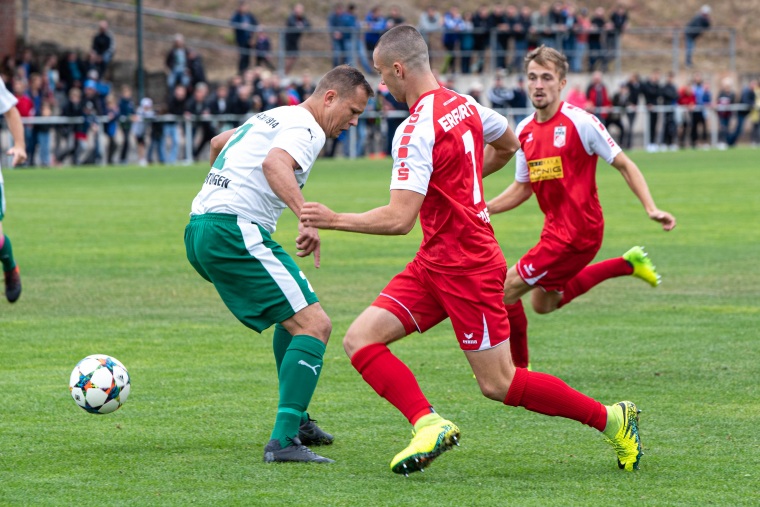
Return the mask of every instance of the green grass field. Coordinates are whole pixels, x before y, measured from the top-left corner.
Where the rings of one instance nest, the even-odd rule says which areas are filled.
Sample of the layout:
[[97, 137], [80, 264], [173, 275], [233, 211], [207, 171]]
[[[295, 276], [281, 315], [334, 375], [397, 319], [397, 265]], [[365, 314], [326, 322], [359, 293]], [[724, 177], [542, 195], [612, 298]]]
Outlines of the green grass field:
[[[4, 224], [22, 270], [24, 293], [14, 306], [0, 299], [0, 505], [417, 505], [758, 505], [760, 501], [760, 403], [758, 387], [760, 376], [760, 269], [760, 176], [756, 150], [741, 149], [728, 152], [632, 153], [646, 175], [659, 206], [676, 214], [679, 226], [669, 234], [650, 221], [615, 170], [602, 164], [598, 180], [608, 228], [600, 259], [619, 255], [635, 244], [645, 244], [665, 280], [656, 290], [633, 278], [611, 280], [548, 317], [529, 313], [533, 369], [554, 373], [574, 387], [606, 403], [632, 398], [643, 411], [641, 422], [645, 454], [638, 473], [618, 471], [613, 452], [596, 431], [576, 423], [497, 404], [482, 397], [447, 323], [394, 345], [392, 350], [411, 366], [432, 403], [462, 428], [462, 446], [441, 457], [424, 473], [405, 478], [389, 472], [388, 462], [408, 441], [411, 431], [405, 419], [366, 385], [351, 366], [340, 344], [349, 323], [414, 255], [421, 237], [418, 227], [407, 237], [373, 237], [327, 231], [322, 234], [322, 268], [314, 270], [311, 258], [299, 261], [333, 321], [334, 330], [310, 413], [337, 438], [334, 446], [319, 451], [338, 462], [330, 466], [263, 464], [262, 449], [268, 439], [277, 402], [270, 330], [259, 336], [240, 325], [184, 258], [183, 231], [191, 204], [208, 167], [80, 168], [61, 170], [5, 170], [7, 214]], [[307, 199], [319, 200], [340, 211], [361, 211], [388, 202], [389, 161], [320, 161], [305, 188]], [[92, 353], [109, 353], [124, 362], [132, 377], [132, 393], [126, 405], [114, 414], [95, 417], [77, 407], [66, 388], [70, 372], [78, 360]], [[492, 220], [510, 265], [536, 242], [543, 219], [534, 200]], [[286, 215], [275, 237], [294, 254], [295, 219]], [[486, 194], [492, 197], [512, 180], [513, 165], [486, 180]]]

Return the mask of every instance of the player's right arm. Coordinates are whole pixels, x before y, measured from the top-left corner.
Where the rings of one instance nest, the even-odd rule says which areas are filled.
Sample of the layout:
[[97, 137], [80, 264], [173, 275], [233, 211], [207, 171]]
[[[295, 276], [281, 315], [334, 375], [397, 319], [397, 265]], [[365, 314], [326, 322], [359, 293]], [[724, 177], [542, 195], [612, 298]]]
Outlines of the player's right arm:
[[425, 196], [412, 190], [392, 189], [390, 193], [390, 201], [388, 205], [380, 207], [361, 213], [337, 213], [321, 203], [313, 202], [305, 202], [301, 211], [301, 222], [310, 226], [322, 229], [329, 229], [379, 235], [404, 235], [410, 232], [414, 226]]
[[229, 139], [230, 139], [237, 129], [235, 128], [223, 132], [219, 134], [212, 139], [210, 143], [210, 164], [213, 165], [216, 160], [218, 156], [221, 152]]
[[12, 166], [16, 166], [23, 163], [27, 158], [23, 125], [20, 114], [15, 105], [3, 114], [14, 142], [14, 146], [7, 150], [7, 154], [12, 156]]
[[498, 138], [494, 141], [486, 145], [484, 153], [482, 176], [483, 178], [503, 168], [512, 158], [521, 146], [518, 139], [511, 128], [507, 127], [506, 131]]

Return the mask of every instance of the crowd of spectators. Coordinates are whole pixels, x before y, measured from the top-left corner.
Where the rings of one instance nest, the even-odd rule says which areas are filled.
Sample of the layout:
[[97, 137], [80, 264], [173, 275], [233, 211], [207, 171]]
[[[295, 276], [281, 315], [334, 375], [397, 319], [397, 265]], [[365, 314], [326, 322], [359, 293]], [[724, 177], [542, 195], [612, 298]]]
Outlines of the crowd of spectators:
[[[166, 92], [137, 100], [131, 87], [125, 84], [116, 91], [107, 78], [116, 47], [106, 21], [100, 22], [88, 54], [72, 51], [40, 57], [27, 47], [18, 58], [5, 57], [0, 68], [3, 78], [19, 100], [18, 108], [22, 116], [39, 118], [25, 128], [29, 165], [124, 163], [136, 160], [141, 164], [172, 163], [189, 158], [201, 160], [212, 136], [245, 120], [252, 113], [302, 102], [314, 91], [314, 84], [308, 72], [296, 79], [282, 78], [275, 73], [268, 55], [272, 45], [245, 1], [240, 2], [230, 21], [240, 53], [236, 74], [220, 84], [209, 83], [200, 53], [187, 45], [182, 34], [176, 34], [165, 58]], [[498, 69], [477, 79], [469, 89], [459, 90], [494, 108], [509, 111], [516, 125], [530, 108], [523, 78], [511, 79], [513, 86], [506, 85], [510, 72], [518, 69], [524, 52], [536, 44], [553, 45], [570, 54], [571, 69], [595, 69], [588, 83], [567, 88], [566, 101], [596, 114], [613, 133], [624, 148], [632, 147], [634, 126], [642, 104], [646, 109], [646, 146], [650, 151], [708, 144], [709, 109], [717, 106], [718, 148], [735, 145], [748, 120], [753, 144], [760, 144], [760, 89], [754, 80], [738, 91], [731, 80], [723, 80], [717, 94], [711, 91], [698, 72], [686, 83], [679, 84], [672, 73], [663, 78], [656, 70], [644, 79], [634, 74], [614, 91], [606, 89], [604, 72], [609, 50], [617, 44], [626, 24], [627, 13], [620, 4], [609, 15], [598, 7], [590, 18], [585, 10], [558, 3], [543, 5], [537, 10], [483, 6], [473, 13], [460, 12], [455, 6], [442, 14], [432, 5], [419, 15], [418, 28], [427, 38], [440, 36], [448, 54], [443, 63], [442, 85], [456, 89], [451, 72], [483, 73], [486, 63], [484, 53], [496, 40]], [[336, 4], [328, 17], [335, 66], [342, 63], [361, 64], [368, 73], [373, 69], [367, 58], [383, 31], [406, 21], [397, 7], [374, 7], [360, 20], [353, 5]], [[376, 97], [367, 104], [368, 111], [385, 114], [364, 116], [356, 130], [356, 145], [350, 148], [346, 136], [326, 145], [324, 156], [353, 153], [361, 155], [389, 154], [392, 134], [408, 110], [380, 86]], [[295, 4], [287, 20], [287, 64], [291, 70], [298, 57], [300, 34], [311, 25], [301, 4]], [[45, 122], [45, 117], [67, 117], [71, 123]], [[698, 16], [709, 16], [709, 8], [703, 7]], [[350, 55], [364, 54], [355, 62]], [[492, 82], [487, 91], [481, 82]]]

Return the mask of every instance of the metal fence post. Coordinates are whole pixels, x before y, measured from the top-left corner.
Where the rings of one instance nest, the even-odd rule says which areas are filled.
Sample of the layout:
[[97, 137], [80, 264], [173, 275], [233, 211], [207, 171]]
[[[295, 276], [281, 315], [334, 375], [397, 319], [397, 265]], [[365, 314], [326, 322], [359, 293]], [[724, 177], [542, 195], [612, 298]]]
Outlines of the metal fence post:
[[192, 164], [193, 160], [192, 154], [193, 146], [193, 141], [192, 122], [189, 118], [184, 118], [183, 120], [185, 140], [185, 164], [187, 165]]

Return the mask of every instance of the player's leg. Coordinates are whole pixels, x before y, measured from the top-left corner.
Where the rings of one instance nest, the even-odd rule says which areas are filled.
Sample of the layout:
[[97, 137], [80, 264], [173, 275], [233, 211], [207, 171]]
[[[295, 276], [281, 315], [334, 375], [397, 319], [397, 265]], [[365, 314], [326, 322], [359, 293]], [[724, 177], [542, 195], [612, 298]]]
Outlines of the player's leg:
[[529, 364], [528, 339], [528, 322], [521, 299], [521, 296], [531, 291], [533, 287], [525, 282], [518, 273], [516, 266], [512, 266], [507, 272], [504, 288], [504, 301], [508, 315], [510, 331], [510, 346], [513, 363], [518, 366], [527, 368]]
[[8, 301], [12, 303], [18, 300], [22, 289], [19, 269], [15, 262], [10, 239], [4, 234], [2, 226], [2, 221], [4, 217], [5, 207], [4, 185], [1, 171], [0, 174], [0, 261], [3, 270], [5, 287], [5, 294]]
[[303, 413], [307, 408], [322, 370], [322, 359], [331, 329], [330, 320], [322, 309], [308, 281], [290, 256], [259, 226], [230, 215], [208, 214], [192, 218], [185, 235], [188, 258], [201, 274], [212, 282], [228, 308], [245, 325], [258, 333], [279, 321], [292, 337], [283, 356], [279, 369], [279, 405], [271, 440], [265, 448], [264, 461], [297, 461], [328, 462], [332, 461], [313, 453], [297, 439]]
[[626, 276], [632, 276], [642, 279], [655, 288], [660, 282], [660, 277], [657, 273], [655, 267], [641, 246], [635, 246], [619, 257], [605, 260], [588, 266], [570, 280], [565, 286], [563, 295], [558, 307], [562, 307], [577, 297], [585, 293], [595, 286], [611, 278]]
[[592, 427], [603, 433], [606, 439], [616, 451], [619, 467], [629, 471], [637, 468], [642, 454], [638, 428], [638, 411], [632, 402], [621, 402], [607, 407], [587, 395], [573, 389], [560, 379], [549, 374], [530, 371], [524, 368], [515, 368], [511, 361], [511, 353], [505, 346], [498, 346], [484, 351], [466, 351], [465, 353], [479, 384], [482, 393], [487, 397], [510, 406], [522, 406], [528, 410], [550, 416], [558, 416], [575, 420]]

